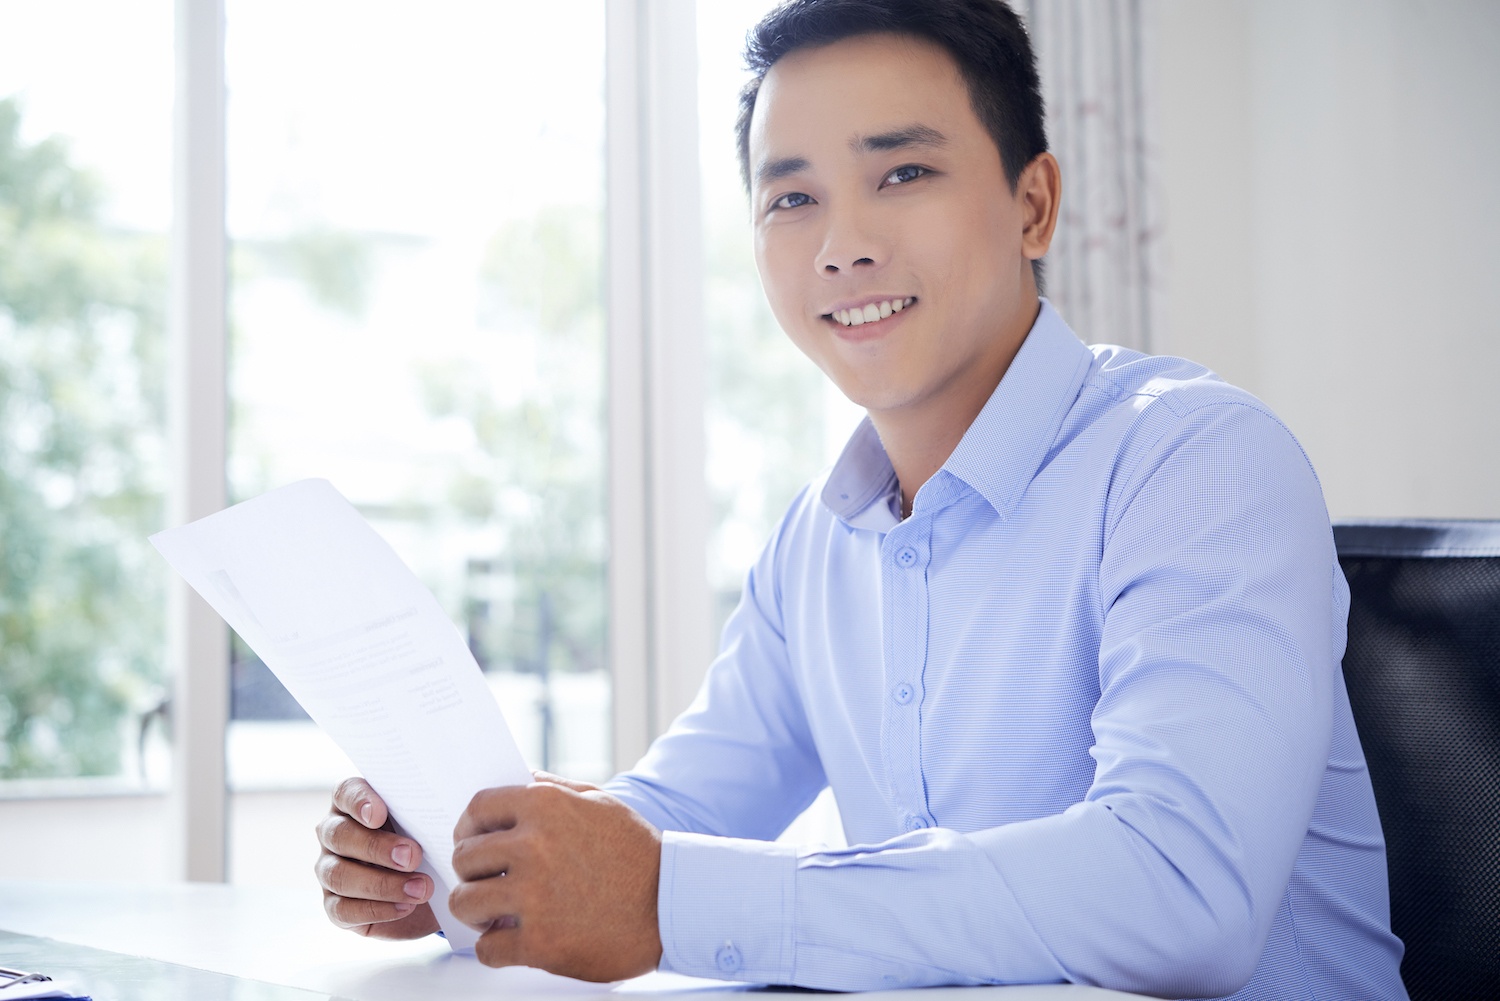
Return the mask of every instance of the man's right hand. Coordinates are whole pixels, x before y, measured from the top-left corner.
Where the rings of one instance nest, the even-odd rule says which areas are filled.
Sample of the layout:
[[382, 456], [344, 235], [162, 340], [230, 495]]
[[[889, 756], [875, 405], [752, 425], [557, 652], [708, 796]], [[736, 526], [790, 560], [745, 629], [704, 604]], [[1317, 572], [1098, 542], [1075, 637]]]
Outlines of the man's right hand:
[[434, 889], [432, 878], [414, 871], [422, 862], [422, 849], [413, 839], [394, 834], [385, 803], [363, 779], [353, 778], [343, 781], [334, 792], [331, 811], [316, 828], [322, 850], [314, 869], [324, 892], [325, 910], [334, 924], [365, 936], [396, 939], [418, 938], [438, 930], [438, 923], [429, 902]]

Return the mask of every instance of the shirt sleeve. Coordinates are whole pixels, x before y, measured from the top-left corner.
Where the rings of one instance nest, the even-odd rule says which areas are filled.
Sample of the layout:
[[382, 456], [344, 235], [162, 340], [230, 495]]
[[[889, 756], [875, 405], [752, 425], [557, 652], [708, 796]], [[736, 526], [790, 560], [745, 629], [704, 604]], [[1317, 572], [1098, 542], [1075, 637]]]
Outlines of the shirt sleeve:
[[692, 705], [655, 741], [638, 765], [603, 786], [662, 830], [751, 839], [775, 839], [827, 784], [792, 673], [784, 637], [778, 592], [776, 556], [788, 523], [806, 497], [806, 491], [792, 506], [747, 577], [740, 602], [726, 624], [719, 651]]
[[[1095, 777], [1083, 801], [1056, 815], [968, 833], [938, 828], [910, 833], [881, 844], [826, 851], [684, 833], [665, 835], [658, 895], [665, 967], [704, 976], [850, 991], [922, 985], [1069, 981], [1167, 996], [1217, 996], [1238, 990], [1253, 975], [1313, 812], [1330, 745], [1333, 691], [1343, 635], [1332, 537], [1319, 486], [1299, 446], [1275, 419], [1247, 404], [1221, 404], [1184, 414], [1133, 469], [1120, 470], [1104, 530], [1100, 569], [1101, 619], [1100, 698], [1093, 716]], [[757, 711], [750, 714], [747, 741], [768, 730]], [[730, 688], [740, 707], [755, 702]]]

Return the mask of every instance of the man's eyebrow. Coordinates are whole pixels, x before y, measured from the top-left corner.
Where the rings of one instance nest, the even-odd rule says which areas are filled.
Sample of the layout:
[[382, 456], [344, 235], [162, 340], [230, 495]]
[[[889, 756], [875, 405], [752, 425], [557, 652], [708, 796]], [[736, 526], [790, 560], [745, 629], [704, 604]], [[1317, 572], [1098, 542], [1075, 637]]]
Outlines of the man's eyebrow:
[[850, 147], [856, 152], [881, 152], [918, 146], [935, 147], [947, 146], [948, 138], [936, 129], [920, 124], [908, 126], [868, 136], [857, 136], [850, 140]]
[[[867, 136], [855, 136], [850, 141], [850, 147], [856, 152], [880, 152], [913, 147], [942, 147], [948, 144], [948, 138], [937, 130], [925, 125], [913, 124], [907, 126]], [[772, 182], [806, 170], [811, 166], [805, 157], [794, 156], [763, 161], [755, 171], [755, 180], [760, 183]]]
[[808, 169], [809, 163], [804, 157], [787, 157], [766, 161], [760, 164], [756, 171], [755, 178], [757, 182], [764, 183], [774, 181], [800, 172]]

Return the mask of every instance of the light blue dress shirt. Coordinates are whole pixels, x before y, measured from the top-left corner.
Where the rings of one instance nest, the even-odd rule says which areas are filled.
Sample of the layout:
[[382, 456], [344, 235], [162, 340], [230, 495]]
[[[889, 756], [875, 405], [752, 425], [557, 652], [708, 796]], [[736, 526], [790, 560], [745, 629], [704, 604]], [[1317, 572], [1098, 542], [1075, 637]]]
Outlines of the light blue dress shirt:
[[[1167, 996], [1401, 999], [1401, 944], [1389, 931], [1384, 841], [1340, 669], [1348, 601], [1319, 484], [1297, 441], [1264, 404], [1187, 361], [1082, 344], [1046, 302], [1000, 386], [903, 521], [894, 470], [868, 421], [857, 430], [835, 466], [796, 497], [756, 564], [697, 699], [636, 767], [607, 786], [664, 832], [658, 905], [664, 969], [700, 976], [846, 990], [922, 985], [1070, 981]], [[827, 785], [832, 785], [851, 848], [830, 851], [768, 842]]]

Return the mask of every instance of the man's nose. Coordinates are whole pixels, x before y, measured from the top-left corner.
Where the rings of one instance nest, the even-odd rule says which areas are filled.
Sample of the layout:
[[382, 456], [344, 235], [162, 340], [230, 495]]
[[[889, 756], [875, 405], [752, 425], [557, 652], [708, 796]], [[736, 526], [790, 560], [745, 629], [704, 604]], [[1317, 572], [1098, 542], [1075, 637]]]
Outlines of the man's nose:
[[852, 213], [830, 213], [823, 243], [815, 261], [815, 267], [821, 274], [831, 275], [862, 267], [873, 267], [884, 262], [885, 257], [883, 245], [877, 236], [871, 232], [865, 220]]

